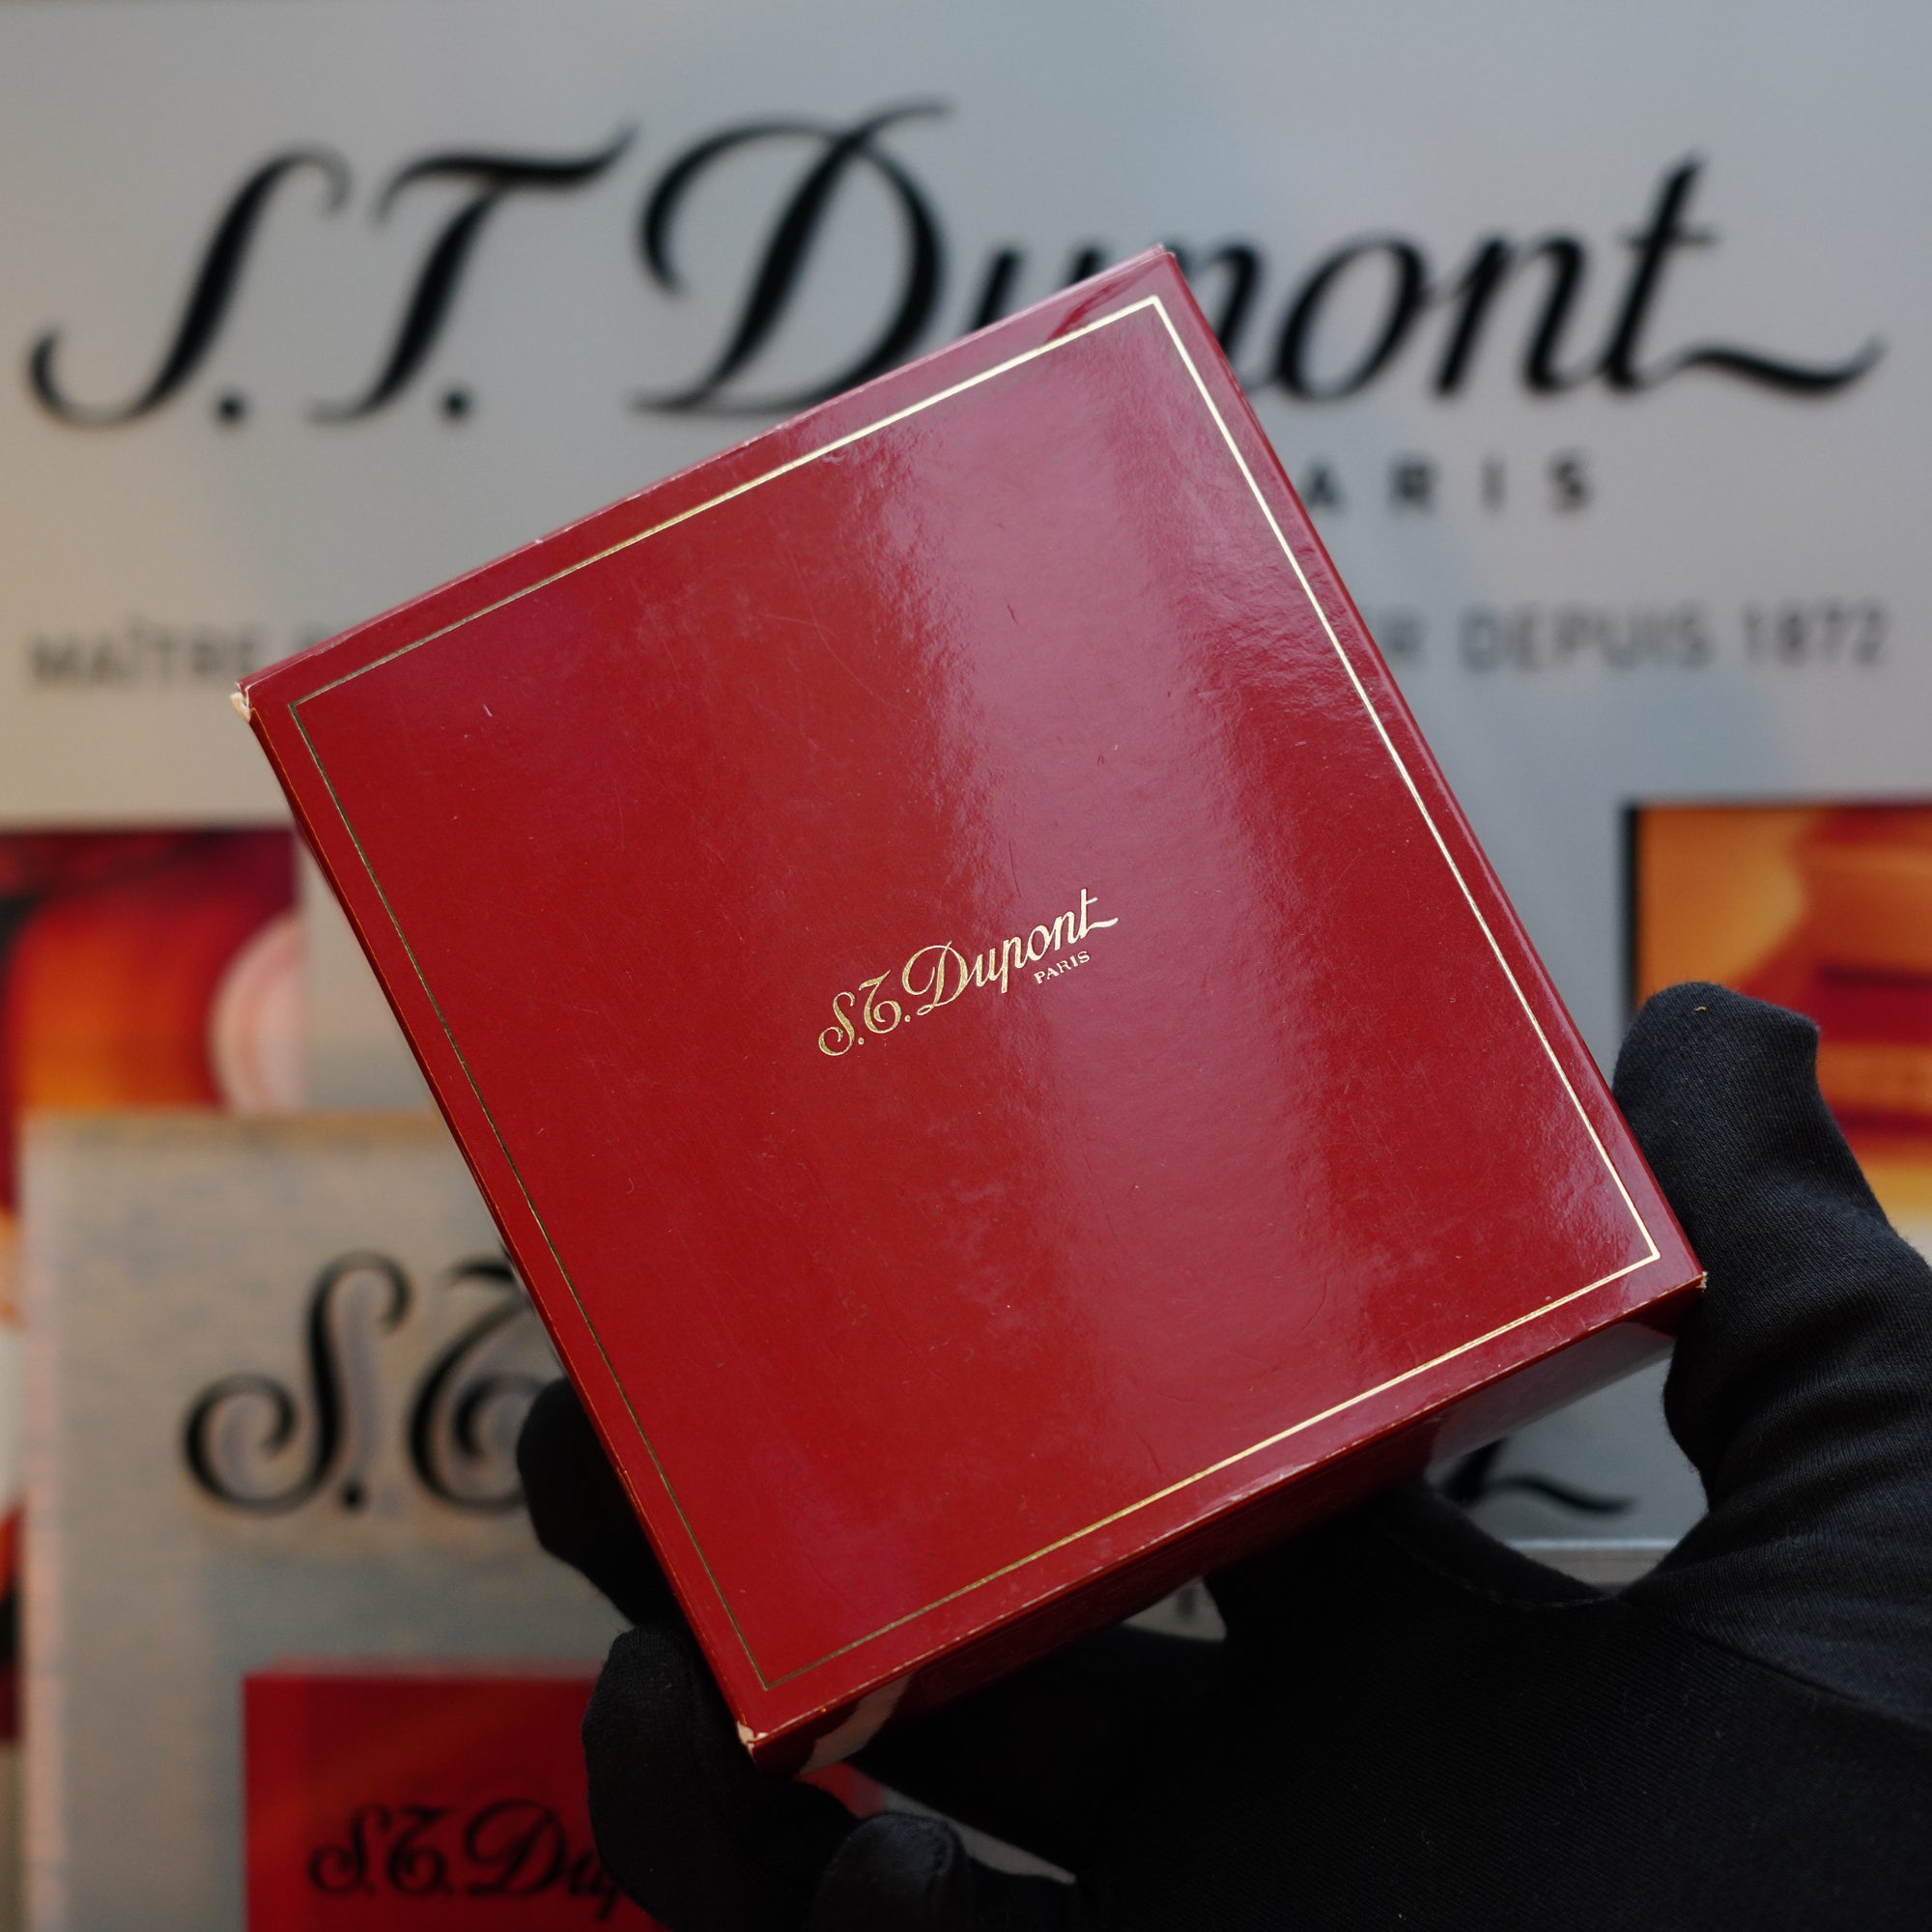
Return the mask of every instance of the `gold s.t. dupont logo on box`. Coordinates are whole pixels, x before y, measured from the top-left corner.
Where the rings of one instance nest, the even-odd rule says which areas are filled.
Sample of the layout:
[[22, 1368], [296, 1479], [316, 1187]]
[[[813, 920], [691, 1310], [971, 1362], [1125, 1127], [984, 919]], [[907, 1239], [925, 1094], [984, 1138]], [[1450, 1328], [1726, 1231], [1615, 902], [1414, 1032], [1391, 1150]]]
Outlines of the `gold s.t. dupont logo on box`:
[[1116, 925], [1119, 918], [1094, 918], [1095, 898], [1083, 887], [1077, 908], [970, 956], [950, 942], [933, 943], [916, 951], [897, 973], [897, 990], [905, 999], [883, 995], [881, 989], [894, 977], [889, 970], [860, 983], [856, 990], [842, 990], [832, 998], [834, 1024], [818, 1035], [818, 1050], [829, 1057], [841, 1057], [869, 1037], [889, 1035], [904, 1024], [952, 1003], [970, 988], [1009, 990], [1012, 976], [1033, 969], [1031, 978], [1039, 984], [1090, 960], [1080, 946], [1091, 932]]

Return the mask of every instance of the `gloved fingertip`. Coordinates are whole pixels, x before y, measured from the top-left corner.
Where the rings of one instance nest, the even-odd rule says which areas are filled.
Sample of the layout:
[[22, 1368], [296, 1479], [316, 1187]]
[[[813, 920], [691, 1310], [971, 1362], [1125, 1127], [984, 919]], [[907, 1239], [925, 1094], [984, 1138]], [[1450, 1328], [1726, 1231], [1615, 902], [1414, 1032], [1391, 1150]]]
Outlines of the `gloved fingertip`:
[[1612, 1088], [1625, 1111], [1666, 1102], [1674, 1094], [1699, 1090], [1715, 1076], [1733, 1083], [1741, 1076], [1759, 1081], [1777, 1081], [1814, 1094], [1817, 1026], [1805, 1017], [1711, 982], [1690, 981], [1663, 988], [1646, 1000], [1634, 1019], [1617, 1060]]
[[681, 1623], [647, 1623], [616, 1639], [586, 1709], [582, 1729], [593, 1836], [602, 1861], [621, 1889], [667, 1926], [719, 1932], [751, 1932], [798, 1924], [825, 1868], [854, 1826], [851, 1814], [824, 1790], [763, 1774], [753, 1764], [693, 1639]]
[[1056, 1880], [999, 1872], [971, 1859], [956, 1832], [939, 1819], [889, 1811], [863, 1822], [850, 1834], [827, 1867], [806, 1921], [805, 1932], [1062, 1932], [1072, 1923], [1074, 1889]]
[[1639, 1009], [1617, 1064], [1612, 1091], [1647, 1160], [1706, 1265], [1717, 1269], [1746, 1234], [1757, 1237], [1769, 1204], [1792, 1197], [1793, 1184], [1826, 1191], [1881, 1228], [1884, 1222], [1818, 1087], [1818, 1028], [1805, 1017], [1712, 984], [1693, 982], [1662, 990]]
[[674, 1602], [628, 1499], [572, 1386], [560, 1378], [540, 1392], [527, 1411], [517, 1444], [518, 1468], [533, 1531], [543, 1549], [582, 1572], [633, 1623], [674, 1611]]
[[595, 1448], [594, 1437], [580, 1401], [567, 1378], [559, 1377], [539, 1390], [526, 1413], [517, 1443], [517, 1463], [527, 1493], [546, 1493], [553, 1484], [554, 1474], [581, 1460], [587, 1445]]
[[806, 1932], [921, 1932], [953, 1922], [965, 1852], [956, 1833], [938, 1819], [889, 1811], [861, 1823], [828, 1865], [806, 1921]]

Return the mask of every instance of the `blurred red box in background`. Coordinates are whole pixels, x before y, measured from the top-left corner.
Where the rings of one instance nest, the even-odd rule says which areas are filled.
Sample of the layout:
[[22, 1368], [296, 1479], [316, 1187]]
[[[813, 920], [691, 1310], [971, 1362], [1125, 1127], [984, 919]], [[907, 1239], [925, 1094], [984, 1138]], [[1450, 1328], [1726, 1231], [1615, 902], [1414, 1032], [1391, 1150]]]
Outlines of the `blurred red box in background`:
[[594, 1676], [579, 1667], [439, 1670], [358, 1662], [304, 1663], [252, 1675], [244, 1681], [247, 1924], [258, 1932], [409, 1926], [427, 1932], [506, 1923], [526, 1932], [604, 1924], [649, 1927], [654, 1921], [619, 1896], [596, 1857], [588, 1824], [579, 1730]]
[[[587, 1814], [580, 1729], [595, 1674], [578, 1665], [483, 1664], [443, 1667], [357, 1660], [292, 1662], [244, 1679], [247, 1924], [257, 1932], [378, 1932], [394, 1925], [421, 1932], [470, 1932], [497, 1924], [522, 1932], [604, 1925], [648, 1929], [656, 1922], [619, 1894], [594, 1853]], [[861, 1813], [878, 1808], [876, 1787], [842, 1766], [813, 1777]]]

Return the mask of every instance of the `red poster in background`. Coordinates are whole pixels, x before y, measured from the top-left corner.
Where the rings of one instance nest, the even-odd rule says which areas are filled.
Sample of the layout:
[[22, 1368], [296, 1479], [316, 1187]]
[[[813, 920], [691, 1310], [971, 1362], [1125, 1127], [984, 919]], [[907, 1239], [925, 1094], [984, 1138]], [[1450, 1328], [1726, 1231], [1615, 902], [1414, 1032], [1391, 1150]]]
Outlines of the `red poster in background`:
[[[645, 1932], [656, 1922], [619, 1894], [596, 1857], [588, 1826], [580, 1729], [594, 1675], [582, 1669], [394, 1666], [321, 1662], [290, 1664], [244, 1681], [247, 1926], [254, 1932], [382, 1932], [390, 1926], [415, 1932], [548, 1932], [605, 1924]], [[877, 1809], [875, 1790], [854, 1773], [838, 1767], [815, 1778], [859, 1811]]]
[[[16, 1205], [15, 1144], [19, 1115], [33, 1109], [203, 1106], [265, 1112], [300, 1103], [301, 987], [293, 834], [278, 828], [0, 833], [0, 1346], [9, 1346], [15, 1319], [11, 1278]], [[9, 1451], [0, 1461], [0, 1619], [4, 1619], [4, 1658], [0, 1660], [0, 1735], [13, 1735], [17, 1473], [12, 1449], [14, 1418], [0, 1417]]]

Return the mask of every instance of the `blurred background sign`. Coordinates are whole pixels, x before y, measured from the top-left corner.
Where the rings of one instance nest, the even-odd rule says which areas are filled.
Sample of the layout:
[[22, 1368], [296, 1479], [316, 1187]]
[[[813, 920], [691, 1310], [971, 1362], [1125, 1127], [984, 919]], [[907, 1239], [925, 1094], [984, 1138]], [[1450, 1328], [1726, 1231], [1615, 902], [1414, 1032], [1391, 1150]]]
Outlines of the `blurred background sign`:
[[[593, 1671], [622, 1621], [578, 1574], [538, 1554], [522, 1512], [512, 1450], [529, 1392], [558, 1372], [543, 1334], [507, 1269], [461, 1159], [436, 1122], [412, 1118], [250, 1121], [147, 1114], [79, 1115], [35, 1123], [23, 1157], [28, 1335], [26, 1737], [30, 1923], [47, 1928], [237, 1926], [241, 1922], [243, 1677], [286, 1658], [411, 1660], [431, 1675], [460, 1660], [570, 1662]], [[449, 1751], [431, 1731], [392, 1741], [381, 1765], [405, 1784]], [[407, 1804], [414, 1794], [377, 1786], [358, 1803]], [[499, 1783], [517, 1765], [472, 1767]], [[327, 1673], [312, 1712], [324, 1728]]]
[[[1920, 99], [1932, 16], [1898, 0], [1815, 6], [1641, 0], [1614, 9], [1362, 4], [789, 0], [642, 8], [602, 0], [0, 4], [0, 835], [211, 834], [281, 822], [268, 769], [224, 702], [234, 678], [1152, 242], [1174, 246], [1564, 995], [1606, 1061], [1639, 983], [1696, 970], [1777, 989], [1848, 1034], [1833, 1065], [1896, 1213], [1926, 1228], [1922, 1173], [1907, 1092], [1931, 950], [1888, 945], [1881, 928], [1924, 917], [1920, 832], [1847, 810], [1932, 797], [1932, 554], [1919, 526], [1932, 487], [1932, 267], [1914, 245], [1932, 138]], [[423, 1094], [352, 942], [308, 878], [297, 950], [270, 887], [210, 971], [192, 1099], [419, 1107]], [[1654, 1376], [1583, 1405], [1458, 1475], [1486, 1520], [1516, 1534], [1673, 1534], [1699, 1503], [1657, 1419]], [[1812, 942], [1850, 904], [1863, 952], [1840, 960]], [[8, 1110], [27, 1089], [24, 1036], [7, 1033]], [[29, 934], [0, 930], [16, 1006]], [[21, 887], [22, 920], [67, 889]]]
[[757, 0], [709, 7], [284, 4], [0, 6], [0, 824], [258, 821], [279, 810], [266, 768], [220, 700], [235, 677], [1150, 242], [1175, 245], [1553, 972], [1603, 1052], [1622, 1020], [1621, 810], [1640, 797], [1887, 794], [1927, 782], [1927, 573], [1916, 515], [1927, 493], [1926, 270], [1907, 236], [1932, 143], [1914, 93], [1929, 27], [1911, 8], [1641, 5], [1597, 15], [1521, 6], [977, 5]]

